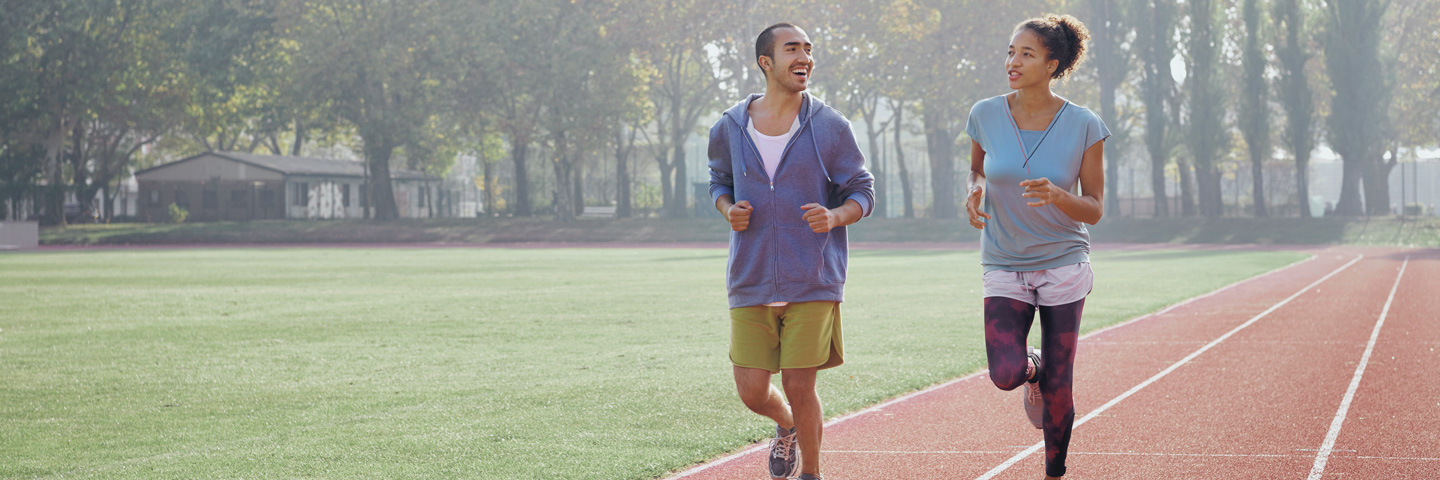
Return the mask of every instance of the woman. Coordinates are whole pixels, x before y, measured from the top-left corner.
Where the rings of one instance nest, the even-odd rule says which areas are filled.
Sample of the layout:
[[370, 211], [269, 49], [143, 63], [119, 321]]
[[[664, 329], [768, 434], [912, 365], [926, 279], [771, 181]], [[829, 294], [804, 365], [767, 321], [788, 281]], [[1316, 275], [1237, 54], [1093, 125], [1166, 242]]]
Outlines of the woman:
[[[1072, 73], [1083, 58], [1088, 31], [1074, 16], [1050, 16], [1020, 22], [1012, 35], [1005, 67], [1012, 92], [978, 102], [971, 110], [966, 131], [972, 139], [972, 162], [966, 206], [971, 225], [982, 230], [982, 255], [987, 357], [991, 378], [997, 387], [1007, 391], [1025, 385], [1023, 403], [1031, 424], [1042, 430], [1046, 447], [1046, 479], [1063, 477], [1073, 419], [1072, 373], [1082, 308], [1093, 278], [1089, 264], [1089, 238], [1084, 223], [1095, 224], [1103, 215], [1103, 142], [1110, 133], [1097, 115], [1052, 93], [1051, 83]], [[1038, 308], [1042, 333], [1039, 352], [1025, 344]]]

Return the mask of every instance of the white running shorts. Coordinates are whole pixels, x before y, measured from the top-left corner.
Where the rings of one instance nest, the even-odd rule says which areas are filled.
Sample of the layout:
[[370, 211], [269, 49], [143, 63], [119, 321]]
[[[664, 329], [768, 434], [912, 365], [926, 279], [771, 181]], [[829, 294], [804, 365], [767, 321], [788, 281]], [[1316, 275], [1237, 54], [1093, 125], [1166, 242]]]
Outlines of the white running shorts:
[[1056, 306], [1069, 304], [1083, 299], [1091, 292], [1093, 285], [1093, 274], [1088, 261], [1044, 270], [1019, 272], [1000, 270], [989, 271], [983, 274], [983, 297], [1006, 297], [1041, 306]]

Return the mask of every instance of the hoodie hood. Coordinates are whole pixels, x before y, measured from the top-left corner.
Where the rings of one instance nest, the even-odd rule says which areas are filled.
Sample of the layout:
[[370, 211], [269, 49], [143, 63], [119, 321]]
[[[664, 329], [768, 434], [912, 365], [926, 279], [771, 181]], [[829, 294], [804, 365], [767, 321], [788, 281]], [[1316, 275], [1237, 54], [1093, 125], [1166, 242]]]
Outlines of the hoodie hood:
[[[801, 92], [802, 104], [797, 116], [799, 124], [796, 137], [808, 127], [811, 119], [815, 117], [825, 106], [823, 102], [815, 98], [808, 92]], [[745, 131], [750, 120], [748, 108], [752, 102], [764, 96], [752, 93], [746, 98], [725, 111], [722, 116], [728, 119], [741, 131]], [[748, 174], [748, 164], [741, 161], [740, 166], [743, 174]], [[818, 145], [814, 145], [815, 139], [812, 134], [811, 138], [812, 146], [816, 148], [817, 157], [819, 154]], [[828, 180], [830, 174], [825, 170], [822, 160], [821, 168]]]
[[[761, 98], [764, 94], [750, 94], [749, 96], [725, 111], [723, 116], [728, 118], [741, 128], [745, 128], [749, 121], [748, 106], [754, 101]], [[824, 107], [823, 103], [816, 99], [807, 92], [801, 92], [802, 98], [802, 104], [799, 114], [799, 121], [802, 127], [806, 125], [818, 110]]]

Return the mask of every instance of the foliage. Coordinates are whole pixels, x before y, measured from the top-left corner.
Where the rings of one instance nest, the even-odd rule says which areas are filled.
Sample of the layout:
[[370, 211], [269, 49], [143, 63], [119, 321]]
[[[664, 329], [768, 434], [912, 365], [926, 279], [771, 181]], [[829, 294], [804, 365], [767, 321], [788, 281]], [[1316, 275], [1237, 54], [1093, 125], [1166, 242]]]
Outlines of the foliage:
[[[1393, 63], [1381, 55], [1383, 19], [1393, 0], [1326, 0], [1325, 7], [1324, 51], [1327, 71], [1334, 87], [1334, 108], [1327, 118], [1328, 136], [1333, 149], [1340, 155], [1345, 165], [1341, 191], [1334, 213], [1340, 215], [1383, 214], [1388, 211], [1388, 167], [1382, 158], [1384, 140], [1390, 133], [1389, 110], [1393, 96], [1394, 76], [1378, 75], [1374, 72], [1389, 72]], [[1362, 201], [1361, 181], [1364, 185]]]
[[[1148, 167], [1126, 156], [1147, 146], [1157, 216], [1165, 216], [1166, 171], [1180, 174], [1184, 193], [1190, 191], [1190, 161], [1196, 166], [1204, 213], [1225, 212], [1215, 184], [1226, 143], [1243, 129], [1253, 165], [1269, 155], [1269, 112], [1284, 110], [1286, 121], [1278, 136], [1296, 160], [1295, 184], [1307, 195], [1305, 168], [1318, 143], [1315, 116], [1327, 118], [1324, 143], [1348, 161], [1340, 211], [1354, 214], [1361, 203], [1382, 211], [1389, 204], [1385, 178], [1401, 155], [1435, 143], [1440, 93], [1440, 3], [1427, 0], [1196, 0], [1031, 0], [994, 5], [975, 1], [871, 0], [760, 2], [573, 0], [449, 2], [441, 0], [54, 0], [46, 2], [3, 0], [0, 34], [0, 140], [32, 164], [5, 186], [60, 224], [65, 198], [108, 198], [131, 170], [209, 149], [364, 157], [372, 180], [375, 217], [394, 218], [387, 177], [392, 164], [441, 174], [472, 145], [498, 142], [512, 160], [502, 173], [501, 155], [485, 154], [489, 192], [505, 192], [503, 214], [573, 217], [586, 202], [631, 206], [640, 184], [655, 184], [666, 217], [689, 215], [692, 183], [705, 177], [695, 146], [705, 127], [727, 104], [764, 87], [753, 60], [754, 35], [781, 19], [799, 23], [816, 42], [815, 93], [854, 120], [882, 188], [898, 183], [907, 198], [903, 209], [946, 219], [958, 215], [957, 182], [968, 149], [961, 133], [970, 105], [1006, 90], [997, 66], [1015, 22], [1044, 12], [1071, 13], [1086, 21], [1093, 37], [1087, 69], [1056, 89], [1098, 111], [1116, 135], [1106, 147], [1110, 207], [1117, 205], [1120, 169]], [[1261, 168], [1252, 168], [1254, 193], [1238, 202], [1266, 206]], [[1169, 66], [1180, 53], [1188, 61], [1182, 98]], [[923, 162], [904, 165], [905, 145], [924, 141]], [[895, 161], [880, 162], [886, 142], [895, 146]], [[876, 211], [897, 214], [882, 202]]]
[[173, 223], [179, 224], [184, 223], [188, 216], [188, 210], [179, 206], [173, 202], [168, 205], [168, 213]]

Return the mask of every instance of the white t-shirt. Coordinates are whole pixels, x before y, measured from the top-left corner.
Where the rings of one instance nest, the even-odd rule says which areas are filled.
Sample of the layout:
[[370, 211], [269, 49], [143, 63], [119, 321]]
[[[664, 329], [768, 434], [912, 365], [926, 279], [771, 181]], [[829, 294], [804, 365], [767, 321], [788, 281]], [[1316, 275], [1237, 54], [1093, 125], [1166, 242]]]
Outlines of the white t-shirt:
[[773, 179], [785, 149], [790, 139], [799, 127], [799, 116], [797, 115], [788, 132], [779, 136], [768, 136], [761, 133], [756, 129], [753, 118], [748, 121], [747, 129], [759, 152], [763, 165], [768, 177]]
[[[769, 179], [773, 179], [785, 149], [790, 139], [799, 127], [799, 116], [797, 115], [789, 130], [785, 134], [778, 136], [768, 136], [758, 131], [755, 126], [753, 117], [748, 121], [747, 129], [761, 157], [762, 163]], [[773, 302], [765, 305], [772, 307], [786, 306], [789, 302]]]

